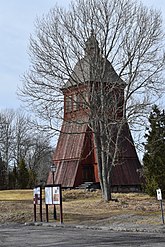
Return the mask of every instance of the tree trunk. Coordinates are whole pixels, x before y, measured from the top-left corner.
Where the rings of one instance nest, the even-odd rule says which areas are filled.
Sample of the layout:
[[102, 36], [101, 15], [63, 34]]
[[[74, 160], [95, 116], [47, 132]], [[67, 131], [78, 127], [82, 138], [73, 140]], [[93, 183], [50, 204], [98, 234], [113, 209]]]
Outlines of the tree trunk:
[[98, 171], [100, 183], [101, 188], [102, 192], [102, 196], [104, 200], [108, 202], [109, 201], [112, 199], [111, 192], [111, 178], [110, 180], [111, 174], [111, 163], [107, 162], [110, 160], [107, 156], [108, 154], [102, 150], [102, 148], [101, 143], [102, 145], [101, 136], [99, 135], [94, 135], [94, 138], [96, 146], [97, 161], [98, 165]]

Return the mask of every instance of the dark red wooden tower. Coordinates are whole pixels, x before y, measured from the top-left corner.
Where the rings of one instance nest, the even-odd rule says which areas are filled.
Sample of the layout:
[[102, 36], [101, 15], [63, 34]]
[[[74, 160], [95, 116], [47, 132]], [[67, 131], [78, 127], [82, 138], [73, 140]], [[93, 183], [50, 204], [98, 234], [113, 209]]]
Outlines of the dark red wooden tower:
[[[53, 157], [53, 163], [56, 164], [57, 169], [54, 178], [55, 184], [60, 184], [65, 188], [74, 188], [85, 182], [99, 183], [97, 160], [95, 152], [94, 138], [88, 123], [88, 114], [85, 113], [89, 110], [83, 108], [87, 107], [83, 103], [83, 98], [86, 99], [85, 89], [85, 84], [74, 82], [78, 80], [87, 82], [91, 81], [91, 70], [89, 61], [90, 59], [90, 52], [86, 52], [88, 50], [99, 44], [93, 34], [86, 43], [85, 55], [75, 66], [74, 71], [64, 88], [62, 89], [64, 97], [64, 120], [62, 124], [61, 131], [56, 148], [55, 149]], [[140, 179], [138, 171], [141, 167], [134, 145], [128, 124], [125, 124], [122, 134], [121, 146], [122, 152], [121, 160], [122, 165], [118, 165], [113, 168], [112, 186], [114, 191], [138, 191], [140, 188]], [[117, 77], [117, 80], [121, 80], [108, 60], [106, 60], [106, 72], [105, 72], [108, 82], [112, 83]], [[52, 183], [52, 175], [50, 172], [48, 178], [48, 183]], [[123, 96], [124, 92], [123, 82], [122, 84]]]

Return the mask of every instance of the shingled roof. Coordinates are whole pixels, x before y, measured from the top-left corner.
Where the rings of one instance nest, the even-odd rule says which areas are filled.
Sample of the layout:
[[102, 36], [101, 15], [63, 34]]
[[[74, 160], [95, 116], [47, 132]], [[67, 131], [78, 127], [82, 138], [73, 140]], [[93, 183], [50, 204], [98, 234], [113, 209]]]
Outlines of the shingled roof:
[[65, 88], [68, 88], [78, 84], [77, 83], [83, 84], [89, 82], [95, 81], [99, 82], [99, 81], [116, 84], [125, 87], [126, 83], [119, 77], [111, 64], [108, 60], [101, 55], [99, 47], [98, 42], [95, 35], [93, 33], [86, 42], [84, 50], [85, 54], [83, 58], [79, 60], [75, 66], [71, 75], [68, 81], [65, 86]]

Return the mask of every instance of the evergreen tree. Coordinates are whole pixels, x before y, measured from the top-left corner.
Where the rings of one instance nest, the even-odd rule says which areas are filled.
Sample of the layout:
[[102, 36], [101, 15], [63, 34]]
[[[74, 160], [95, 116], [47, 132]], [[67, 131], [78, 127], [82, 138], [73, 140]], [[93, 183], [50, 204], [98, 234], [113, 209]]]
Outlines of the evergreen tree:
[[18, 186], [20, 189], [24, 189], [27, 188], [29, 180], [29, 173], [24, 160], [23, 159], [19, 162], [18, 167], [17, 178]]
[[28, 170], [29, 174], [29, 177], [28, 188], [33, 188], [36, 184], [36, 177], [37, 177], [35, 172], [31, 169]]
[[16, 168], [15, 164], [13, 168], [9, 170], [8, 177], [8, 188], [11, 189], [16, 189], [17, 187], [17, 176], [18, 178], [17, 173], [17, 166]]
[[7, 174], [6, 163], [2, 160], [1, 153], [0, 154], [0, 189], [6, 189], [7, 187]]
[[149, 126], [147, 134], [144, 136], [146, 137], [145, 152], [143, 160], [144, 166], [144, 174], [145, 178], [146, 192], [151, 195], [155, 195], [155, 191], [157, 188], [161, 188], [163, 193], [164, 191], [165, 193], [165, 154], [164, 156], [165, 148], [165, 114], [164, 110], [162, 111], [155, 105], [154, 105], [150, 114], [149, 118], [149, 122], [150, 126]]

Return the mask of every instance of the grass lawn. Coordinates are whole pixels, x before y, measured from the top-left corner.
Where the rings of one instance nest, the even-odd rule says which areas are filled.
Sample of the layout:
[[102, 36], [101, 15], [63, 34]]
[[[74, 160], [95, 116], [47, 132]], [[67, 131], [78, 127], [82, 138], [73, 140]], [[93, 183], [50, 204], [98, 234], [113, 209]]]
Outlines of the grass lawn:
[[[127, 193], [114, 193], [113, 198], [118, 200], [111, 201], [108, 203], [104, 202], [102, 199], [100, 190], [93, 192], [82, 190], [67, 190], [63, 192], [63, 203], [64, 223], [91, 224], [89, 225], [96, 224], [108, 224], [128, 222], [146, 224], [144, 223], [155, 224], [160, 224], [161, 213], [160, 212], [160, 204], [156, 199], [145, 194], [133, 193], [125, 194]], [[0, 223], [9, 222], [21, 222], [19, 223], [32, 222], [33, 220], [33, 190], [7, 190], [3, 191], [0, 191]], [[49, 206], [49, 217], [50, 221], [53, 221], [53, 206]], [[43, 199], [43, 221], [45, 221], [45, 204]], [[39, 206], [37, 206], [37, 220], [39, 220]], [[56, 206], [58, 217], [59, 219], [59, 206]]]
[[3, 190], [1, 191], [0, 192], [0, 201], [21, 201], [19, 200], [24, 201], [32, 201], [33, 195], [33, 190]]

